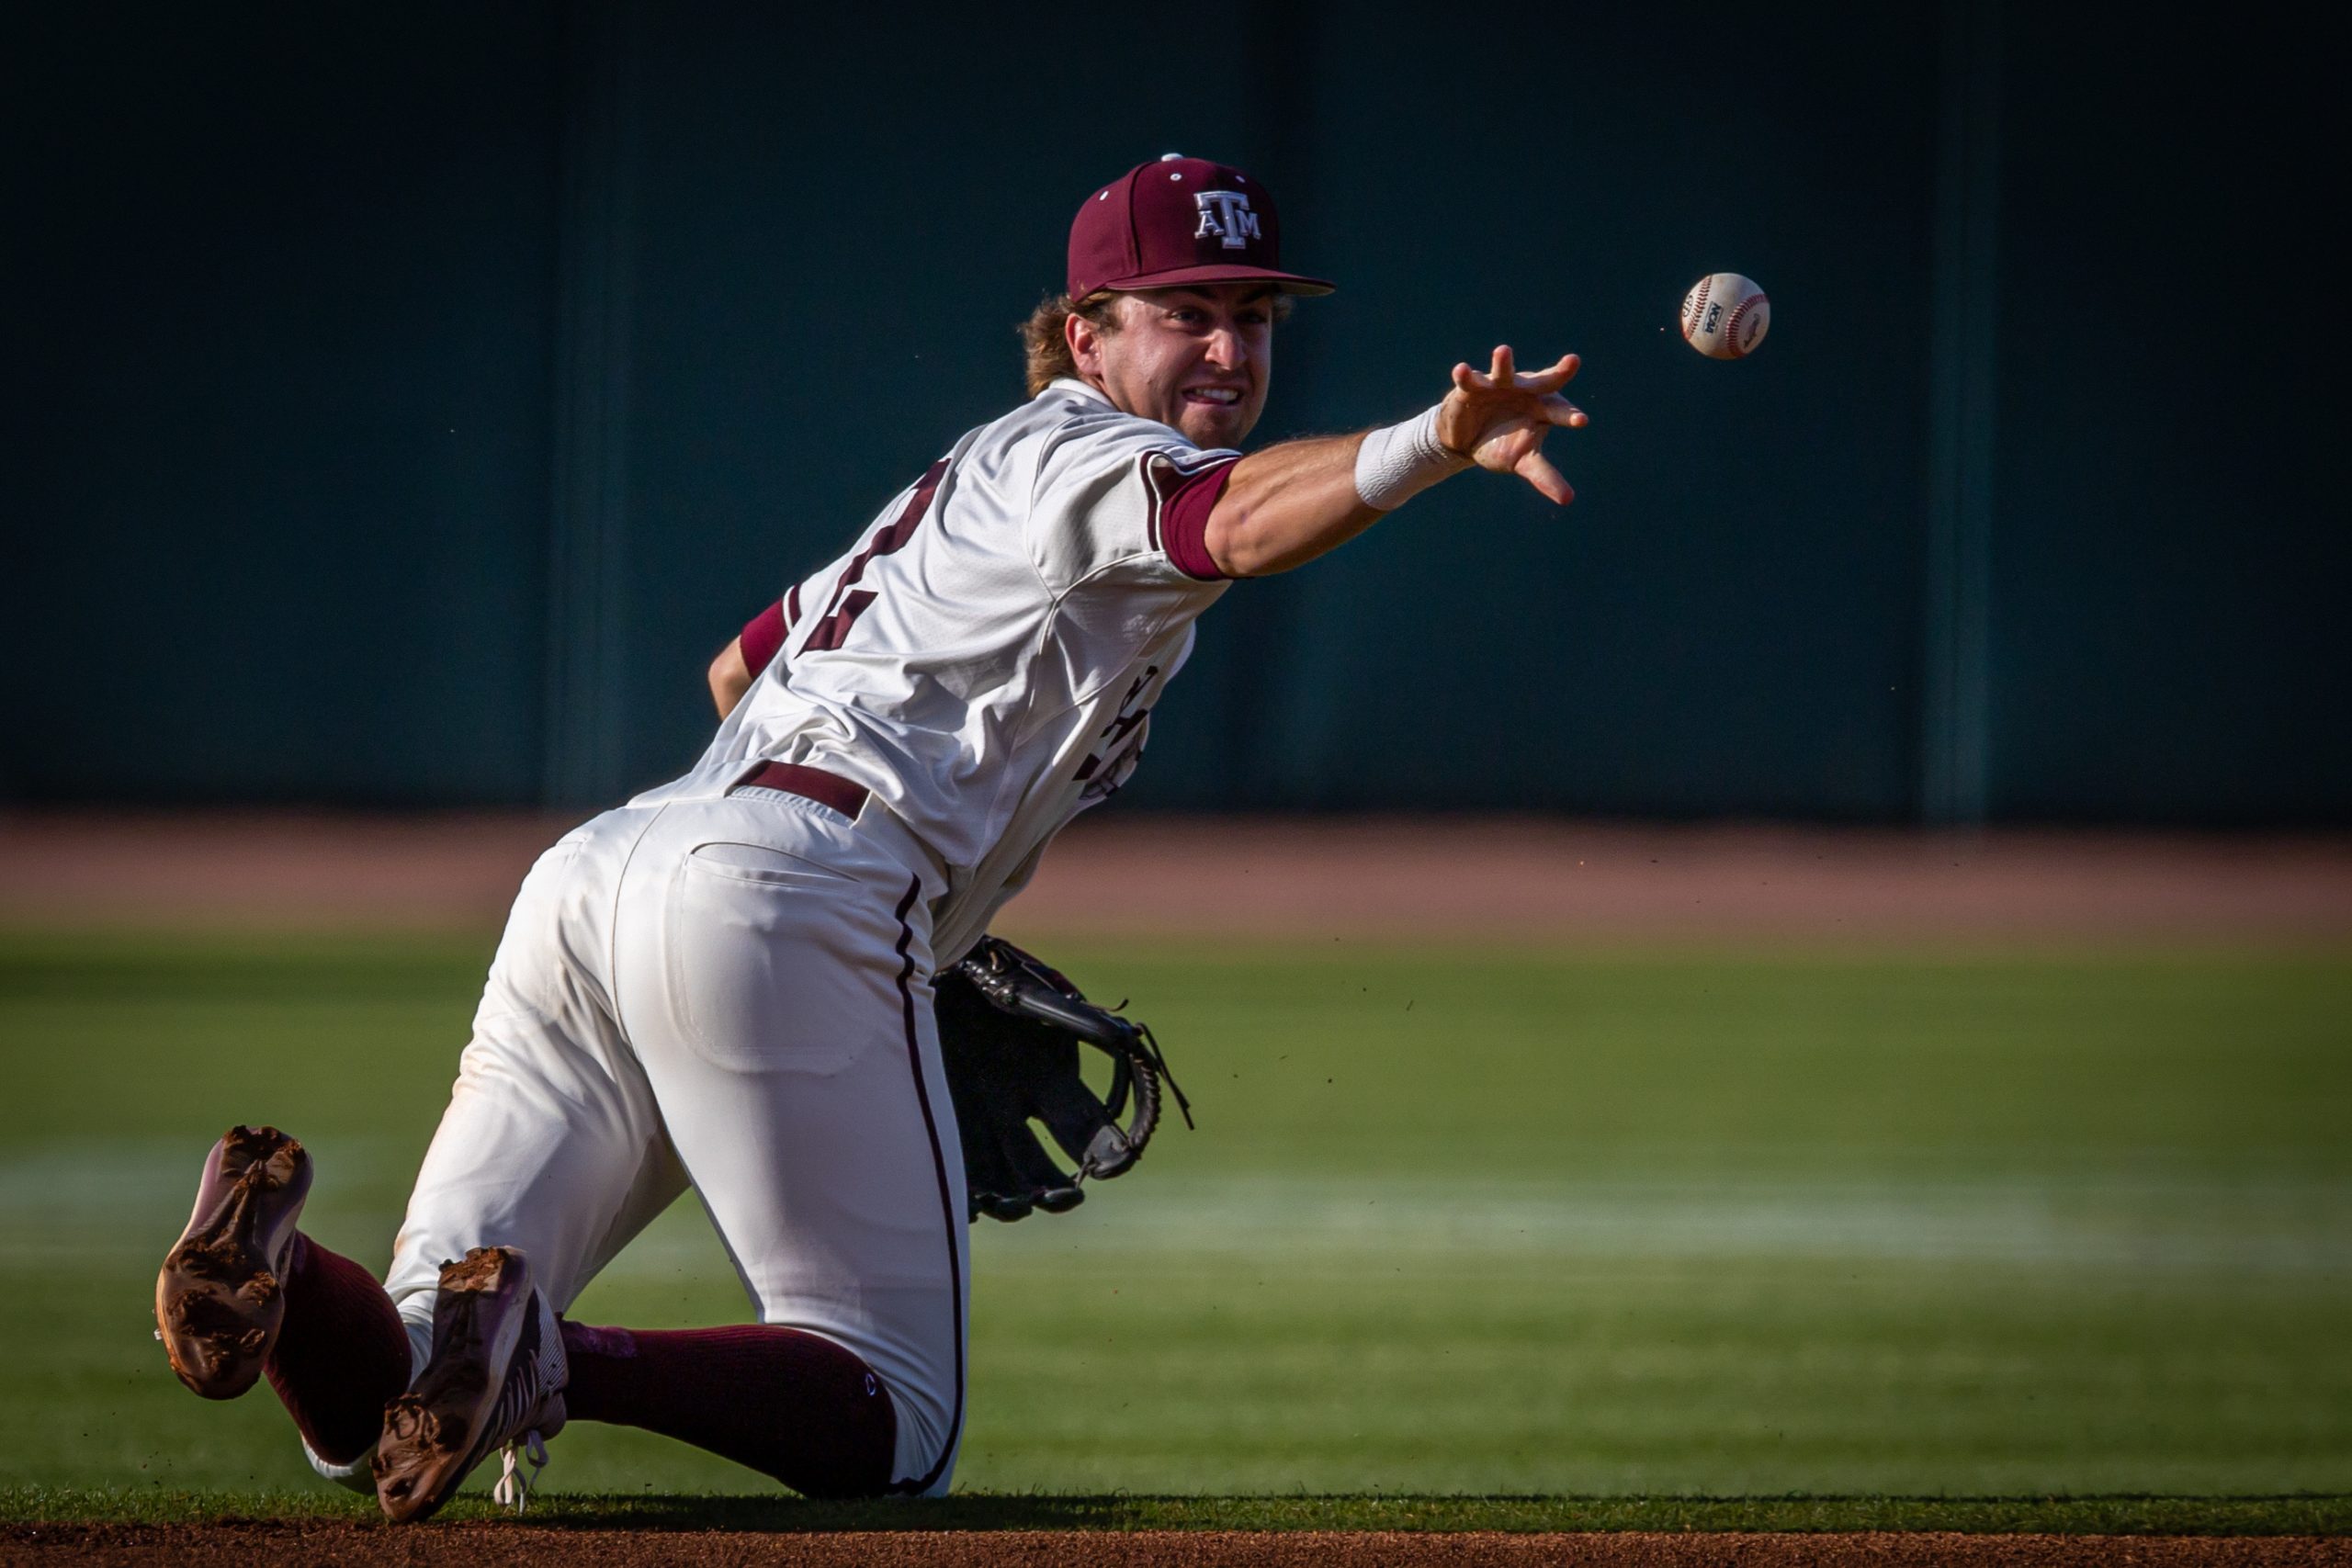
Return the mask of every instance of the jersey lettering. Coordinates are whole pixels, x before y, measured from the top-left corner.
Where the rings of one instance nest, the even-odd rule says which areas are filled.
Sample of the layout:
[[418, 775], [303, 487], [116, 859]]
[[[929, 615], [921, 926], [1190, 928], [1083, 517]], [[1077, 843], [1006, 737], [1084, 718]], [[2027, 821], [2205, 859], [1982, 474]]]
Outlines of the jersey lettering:
[[1151, 712], [1150, 704], [1136, 706], [1136, 700], [1159, 671], [1155, 664], [1136, 677], [1121, 701], [1120, 707], [1099, 737], [1099, 749], [1090, 753], [1075, 774], [1075, 779], [1085, 785], [1080, 797], [1091, 802], [1098, 801], [1116, 792], [1132, 773], [1142, 750], [1141, 730]]
[[898, 518], [876, 535], [866, 547], [851, 558], [828, 602], [824, 613], [813, 625], [803, 651], [832, 650], [842, 648], [857, 619], [877, 597], [872, 590], [853, 590], [874, 558], [897, 552], [909, 543], [928, 510], [947, 468], [947, 460], [942, 457], [927, 469]]
[[1158, 694], [1193, 646], [1193, 619], [1225, 590], [1212, 564], [1199, 565], [1206, 531], [1186, 520], [1207, 513], [1238, 454], [1196, 446], [1166, 425], [1121, 412], [1096, 389], [1065, 378], [1027, 402], [939, 449], [876, 506], [837, 555], [784, 588], [783, 619], [791, 629], [782, 649], [718, 733], [693, 787], [729, 787], [762, 761], [787, 761], [837, 773], [874, 791], [949, 872], [950, 892], [933, 911], [933, 951], [942, 960], [966, 951], [1046, 841], [1075, 816], [1124, 784], [1148, 746]]

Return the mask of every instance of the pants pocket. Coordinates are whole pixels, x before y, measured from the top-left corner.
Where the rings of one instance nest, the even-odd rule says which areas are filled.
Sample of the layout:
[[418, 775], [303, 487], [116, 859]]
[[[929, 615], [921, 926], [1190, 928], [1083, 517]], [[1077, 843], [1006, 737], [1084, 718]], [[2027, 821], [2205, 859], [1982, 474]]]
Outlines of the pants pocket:
[[769, 846], [716, 841], [698, 846], [683, 858], [672, 885], [664, 934], [666, 977], [679, 1030], [695, 1054], [731, 1072], [836, 1074], [854, 1061], [866, 1044], [871, 1032], [846, 1024], [838, 994], [855, 982], [855, 944], [871, 891], [859, 880]]

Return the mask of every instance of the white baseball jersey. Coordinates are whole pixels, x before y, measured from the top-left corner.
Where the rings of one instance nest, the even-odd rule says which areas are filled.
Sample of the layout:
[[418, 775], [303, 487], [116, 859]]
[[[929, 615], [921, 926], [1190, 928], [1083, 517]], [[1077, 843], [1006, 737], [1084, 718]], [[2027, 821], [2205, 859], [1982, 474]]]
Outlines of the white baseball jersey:
[[[781, 644], [691, 773], [570, 833], [534, 867], [510, 916], [453, 1095], [413, 1194], [386, 1285], [420, 1352], [429, 1343], [440, 1261], [481, 1245], [519, 1246], [559, 1310], [691, 1181], [716, 1224], [762, 1321], [821, 1336], [856, 1355], [893, 1402], [896, 1489], [937, 1494], [950, 1487], [965, 1421], [968, 1249], [960, 1140], [937, 1038], [928, 977], [960, 956], [1027, 876], [1054, 831], [1125, 779], [1143, 747], [1152, 705], [1192, 648], [1193, 618], [1224, 590], [1203, 543], [1206, 518], [1236, 454], [1196, 449], [1173, 429], [1123, 413], [1083, 384], [1062, 380], [1014, 412], [970, 433], [876, 518], [852, 551], [790, 591], [774, 618]], [[792, 793], [731, 788], [769, 761], [815, 766], [866, 785], [870, 796], [855, 818]]]
[[1130, 774], [1148, 736], [1151, 706], [1192, 650], [1194, 618], [1225, 590], [1201, 542], [1201, 527], [1237, 452], [1200, 449], [1171, 427], [1123, 412], [1091, 387], [1065, 378], [1009, 414], [968, 433], [915, 484], [890, 501], [850, 552], [794, 587], [782, 601], [783, 644], [686, 777], [639, 798], [645, 805], [722, 794], [763, 761], [817, 766], [863, 784], [935, 854], [949, 891], [933, 910], [933, 956], [943, 966], [960, 956], [1032, 874], [1046, 841], [1082, 809], [1112, 794]]

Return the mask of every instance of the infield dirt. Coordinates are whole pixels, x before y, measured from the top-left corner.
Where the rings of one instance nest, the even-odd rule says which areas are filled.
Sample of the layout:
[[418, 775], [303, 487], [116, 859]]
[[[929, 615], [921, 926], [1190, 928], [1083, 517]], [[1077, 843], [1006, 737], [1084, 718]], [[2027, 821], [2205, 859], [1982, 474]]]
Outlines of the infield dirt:
[[[1176, 934], [1294, 938], [1712, 939], [1856, 942], [2075, 940], [2341, 942], [2352, 933], [2352, 838], [2003, 830], [1928, 833], [1862, 828], [1629, 825], [1527, 818], [1243, 819], [1124, 817], [1076, 825], [1057, 842], [1035, 880], [1005, 912], [1004, 932], [1017, 940], [1154, 938]], [[496, 927], [531, 861], [571, 824], [567, 818], [529, 814], [400, 816], [219, 812], [212, 814], [0, 813], [0, 920], [28, 926], [113, 925], [283, 930]]]

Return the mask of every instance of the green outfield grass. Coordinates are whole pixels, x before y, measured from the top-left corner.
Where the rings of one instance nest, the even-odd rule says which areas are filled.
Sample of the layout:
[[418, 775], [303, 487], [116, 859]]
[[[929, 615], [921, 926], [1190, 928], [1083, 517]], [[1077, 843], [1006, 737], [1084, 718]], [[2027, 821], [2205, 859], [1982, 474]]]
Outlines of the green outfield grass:
[[[2352, 968], [2345, 954], [2075, 953], [1935, 959], [1775, 952], [1438, 953], [1333, 945], [1272, 954], [1213, 948], [1054, 951], [1078, 978], [1157, 1026], [1201, 1115], [1075, 1215], [983, 1227], [976, 1237], [971, 1405], [961, 1483], [1000, 1495], [1327, 1495], [1531, 1494], [1696, 1507], [1702, 1497], [2002, 1498], [2130, 1494], [2121, 1503], [2301, 1493], [2340, 1529], [2352, 1456]], [[206, 1405], [174, 1382], [149, 1332], [153, 1269], [179, 1228], [205, 1147], [232, 1120], [273, 1121], [301, 1134], [320, 1161], [309, 1224], [324, 1241], [379, 1267], [461, 1045], [488, 940], [209, 941], [21, 935], [0, 940], [0, 1042], [9, 1079], [0, 1166], [0, 1517], [32, 1517], [28, 1499], [307, 1489], [312, 1483], [273, 1398]], [[581, 1319], [664, 1325], [738, 1320], [743, 1300], [699, 1211], [669, 1214], [574, 1309]], [[549, 1489], [614, 1495], [773, 1491], [760, 1477], [647, 1435], [580, 1425], [555, 1443]]]

